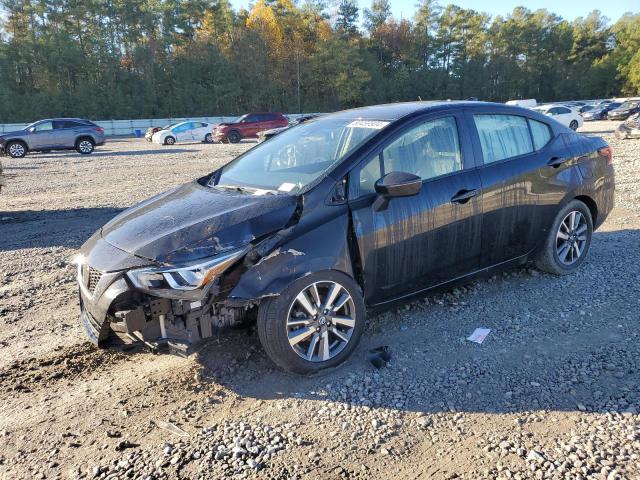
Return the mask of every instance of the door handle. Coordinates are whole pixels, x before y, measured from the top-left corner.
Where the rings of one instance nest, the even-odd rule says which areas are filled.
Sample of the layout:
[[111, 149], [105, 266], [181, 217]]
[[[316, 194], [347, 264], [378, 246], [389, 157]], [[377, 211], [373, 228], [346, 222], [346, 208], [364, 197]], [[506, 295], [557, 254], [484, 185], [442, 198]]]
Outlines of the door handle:
[[569, 158], [565, 158], [553, 156], [547, 163], [547, 165], [553, 167], [553, 168], [557, 168], [564, 163], [569, 160]]
[[478, 195], [478, 191], [476, 189], [470, 190], [462, 189], [451, 198], [451, 203], [463, 204], [467, 202], [472, 198]]

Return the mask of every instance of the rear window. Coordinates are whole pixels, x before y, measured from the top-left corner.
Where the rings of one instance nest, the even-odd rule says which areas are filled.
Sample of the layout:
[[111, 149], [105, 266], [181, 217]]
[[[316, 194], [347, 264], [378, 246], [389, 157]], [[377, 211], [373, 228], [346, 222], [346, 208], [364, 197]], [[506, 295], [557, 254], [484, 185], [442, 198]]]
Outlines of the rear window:
[[526, 118], [514, 115], [492, 114], [481, 114], [473, 116], [480, 140], [484, 161], [485, 164], [494, 162], [523, 155], [534, 151], [534, 149]]

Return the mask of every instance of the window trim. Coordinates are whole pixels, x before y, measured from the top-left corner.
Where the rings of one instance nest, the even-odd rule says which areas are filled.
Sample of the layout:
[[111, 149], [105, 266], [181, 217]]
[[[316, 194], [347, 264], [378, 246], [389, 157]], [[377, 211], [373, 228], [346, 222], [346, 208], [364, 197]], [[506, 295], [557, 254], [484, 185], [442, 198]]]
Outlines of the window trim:
[[[505, 113], [501, 112], [478, 112], [468, 111], [472, 125], [473, 131], [477, 145], [478, 155], [481, 161], [478, 166], [480, 168], [520, 159], [543, 151], [551, 144], [556, 135], [553, 129], [548, 123], [525, 115], [509, 112]], [[524, 118], [526, 120], [532, 147], [535, 149], [532, 151], [512, 157], [508, 157], [494, 162], [486, 162], [484, 157], [478, 129], [475, 123], [474, 117], [482, 115], [495, 115], [512, 116]], [[536, 150], [529, 120], [537, 121], [547, 126], [551, 134], [550, 138], [544, 146]]]
[[464, 129], [466, 124], [462, 110], [450, 112], [439, 112], [436, 114], [431, 113], [413, 119], [403, 126], [397, 131], [383, 139], [371, 152], [357, 162], [348, 172], [349, 178], [348, 201], [360, 201], [363, 199], [376, 197], [377, 193], [373, 192], [365, 194], [360, 194], [359, 184], [360, 172], [366, 165], [376, 157], [378, 157], [380, 164], [380, 169], [383, 176], [387, 173], [384, 169], [384, 156], [383, 151], [399, 138], [414, 128], [421, 124], [440, 119], [450, 117], [454, 119], [456, 127], [462, 165], [462, 169], [426, 179], [422, 179], [423, 186], [427, 183], [445, 178], [455, 174], [474, 169], [479, 166], [473, 161], [473, 155], [470, 156], [465, 154], [466, 149], [462, 130]]

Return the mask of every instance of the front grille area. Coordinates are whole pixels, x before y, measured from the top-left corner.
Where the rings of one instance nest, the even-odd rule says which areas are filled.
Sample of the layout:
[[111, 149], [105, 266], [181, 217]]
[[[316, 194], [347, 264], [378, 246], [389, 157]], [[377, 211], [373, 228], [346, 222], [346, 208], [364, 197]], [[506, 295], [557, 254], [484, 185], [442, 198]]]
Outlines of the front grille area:
[[102, 276], [102, 272], [90, 266], [89, 265], [85, 271], [85, 284], [89, 290], [89, 291], [94, 292]]

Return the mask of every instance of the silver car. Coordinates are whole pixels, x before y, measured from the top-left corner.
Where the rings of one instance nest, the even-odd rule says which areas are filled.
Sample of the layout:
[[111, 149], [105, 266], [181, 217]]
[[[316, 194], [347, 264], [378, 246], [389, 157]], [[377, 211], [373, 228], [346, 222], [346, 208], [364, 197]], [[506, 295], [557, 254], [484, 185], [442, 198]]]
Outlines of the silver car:
[[0, 150], [14, 158], [21, 158], [31, 151], [70, 150], [75, 150], [82, 154], [89, 154], [93, 152], [96, 146], [103, 145], [105, 141], [104, 129], [89, 120], [74, 118], [60, 118], [58, 119], [48, 119], [35, 122], [18, 131], [3, 133], [0, 137]]

